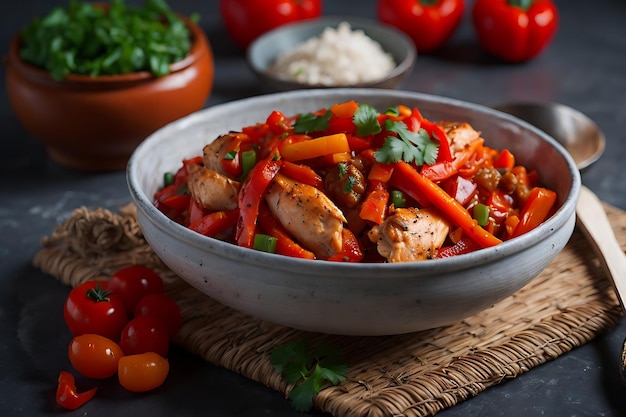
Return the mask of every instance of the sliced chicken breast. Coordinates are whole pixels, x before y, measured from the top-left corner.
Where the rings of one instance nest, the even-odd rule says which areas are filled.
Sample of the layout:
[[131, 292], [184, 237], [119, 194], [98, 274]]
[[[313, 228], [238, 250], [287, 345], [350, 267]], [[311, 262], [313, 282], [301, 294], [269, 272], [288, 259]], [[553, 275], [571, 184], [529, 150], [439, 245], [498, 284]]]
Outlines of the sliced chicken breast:
[[340, 252], [342, 248], [342, 236], [343, 224], [347, 221], [340, 209], [323, 193], [317, 188], [297, 182], [285, 176], [278, 174], [274, 179], [267, 191], [265, 199], [274, 216], [279, 220], [283, 227], [297, 239], [302, 246], [312, 251], [319, 258], [327, 258]]
[[240, 183], [229, 178], [211, 169], [198, 165], [194, 165], [189, 168], [190, 170], [187, 183], [188, 189], [192, 197], [197, 201], [205, 208], [213, 211], [230, 210], [234, 209], [238, 207], [238, 194], [240, 187]]
[[377, 244], [377, 251], [389, 262], [403, 262], [420, 261], [432, 258], [443, 244], [450, 229], [449, 223], [433, 208], [420, 209], [414, 208], [398, 208], [388, 216], [382, 224], [371, 229], [368, 235], [371, 241]]

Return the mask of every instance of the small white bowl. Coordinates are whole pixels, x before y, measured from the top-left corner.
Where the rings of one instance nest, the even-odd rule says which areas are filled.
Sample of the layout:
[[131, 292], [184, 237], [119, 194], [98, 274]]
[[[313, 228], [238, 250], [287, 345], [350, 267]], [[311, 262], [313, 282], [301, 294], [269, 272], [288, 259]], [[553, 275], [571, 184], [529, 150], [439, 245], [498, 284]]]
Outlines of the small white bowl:
[[[381, 335], [407, 333], [449, 324], [479, 312], [522, 288], [543, 270], [567, 243], [575, 226], [575, 206], [580, 188], [580, 175], [571, 157], [558, 142], [533, 126], [512, 116], [478, 105], [446, 98], [394, 90], [348, 88], [293, 91], [249, 98], [212, 107], [172, 123], [151, 135], [134, 152], [127, 169], [128, 185], [145, 238], [161, 259], [177, 274], [199, 290], [222, 303], [261, 319], [304, 330], [349, 335]], [[467, 121], [485, 137], [489, 146], [499, 149], [508, 148], [515, 154], [518, 162], [538, 171], [544, 185], [556, 191], [558, 196], [556, 213], [534, 230], [494, 247], [451, 258], [410, 263], [378, 264], [356, 264], [303, 260], [248, 249], [197, 234], [167, 218], [152, 204], [154, 193], [161, 184], [164, 172], [179, 169], [182, 160], [200, 154], [203, 146], [219, 135], [263, 120], [275, 109], [291, 114], [312, 111], [352, 99], [381, 109], [400, 104], [417, 107], [431, 120]]]
[[351, 85], [346, 87], [375, 88], [397, 88], [403, 80], [410, 75], [415, 63], [417, 52], [413, 42], [407, 35], [393, 27], [374, 20], [358, 18], [324, 17], [320, 18], [284, 25], [264, 34], [253, 42], [247, 50], [247, 61], [253, 72], [259, 77], [260, 83], [266, 90], [281, 91], [308, 88], [331, 88], [336, 86], [313, 85], [290, 80], [278, 77], [269, 70], [279, 55], [291, 50], [301, 43], [313, 37], [318, 36], [328, 27], [336, 28], [342, 22], [348, 22], [353, 30], [361, 30], [370, 38], [380, 44], [383, 50], [392, 56], [396, 64], [395, 68], [383, 78], [374, 81]]

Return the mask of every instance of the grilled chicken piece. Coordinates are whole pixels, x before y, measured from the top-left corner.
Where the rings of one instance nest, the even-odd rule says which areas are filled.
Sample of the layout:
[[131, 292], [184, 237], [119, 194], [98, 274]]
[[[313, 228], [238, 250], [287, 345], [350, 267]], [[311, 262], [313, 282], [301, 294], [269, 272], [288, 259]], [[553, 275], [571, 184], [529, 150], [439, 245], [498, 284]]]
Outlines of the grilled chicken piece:
[[238, 195], [240, 183], [229, 178], [211, 169], [198, 165], [193, 165], [189, 167], [189, 174], [187, 183], [188, 189], [192, 197], [202, 205], [206, 209], [217, 211], [234, 209], [238, 207]]
[[372, 242], [377, 243], [377, 249], [380, 255], [386, 258], [388, 262], [406, 262], [426, 260], [432, 258], [444, 242], [450, 229], [449, 223], [434, 209], [430, 208], [421, 209], [413, 208], [398, 208], [381, 224], [371, 229], [368, 236]]
[[473, 141], [480, 138], [480, 132], [474, 130], [472, 126], [465, 122], [461, 123], [442, 121], [440, 125], [444, 131], [450, 143], [450, 148], [452, 155], [463, 150]]
[[315, 187], [299, 183], [278, 173], [266, 192], [265, 199], [271, 211], [280, 222], [284, 228], [296, 238], [302, 246], [312, 251], [319, 258], [324, 259], [334, 255], [342, 250], [342, 237], [343, 225], [346, 221], [342, 212], [328, 197]]
[[203, 161], [205, 167], [218, 173], [223, 175], [227, 175], [220, 161], [224, 158], [233, 139], [237, 137], [238, 133], [229, 133], [219, 137], [212, 142], [204, 146], [203, 151]]

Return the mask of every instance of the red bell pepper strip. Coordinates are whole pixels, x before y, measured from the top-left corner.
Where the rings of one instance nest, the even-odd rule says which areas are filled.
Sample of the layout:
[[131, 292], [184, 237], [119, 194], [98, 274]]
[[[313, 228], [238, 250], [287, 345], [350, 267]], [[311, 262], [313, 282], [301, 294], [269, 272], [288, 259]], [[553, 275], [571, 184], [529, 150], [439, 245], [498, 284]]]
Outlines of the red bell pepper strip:
[[[484, 140], [479, 138], [469, 143], [465, 149], [459, 152], [456, 152], [453, 161], [443, 161], [430, 165], [424, 165], [420, 172], [422, 175], [435, 182], [440, 182], [449, 178], [458, 173], [467, 178], [467, 177], [471, 176], [469, 171], [467, 170], [462, 171], [462, 167], [471, 162], [472, 158], [481, 150]], [[476, 170], [478, 167], [474, 164], [469, 168]]]
[[558, 10], [552, 0], [476, 0], [472, 12], [472, 21], [478, 36], [479, 42], [485, 51], [505, 61], [514, 63], [526, 61], [534, 57], [544, 50], [553, 38], [558, 26]]
[[442, 247], [437, 253], [434, 258], [437, 259], [450, 257], [468, 253], [475, 251], [482, 248], [474, 241], [464, 236], [455, 244], [451, 246]]
[[482, 247], [489, 247], [501, 243], [501, 240], [479, 226], [466, 209], [462, 206], [452, 197], [448, 194], [438, 185], [420, 174], [410, 165], [402, 161], [397, 163], [395, 171], [407, 179], [409, 183], [413, 184], [414, 188], [419, 189], [424, 196], [436, 207], [444, 213], [455, 225], [460, 226], [469, 237]]
[[327, 261], [340, 262], [360, 262], [363, 258], [364, 255], [359, 244], [358, 240], [354, 234], [348, 228], [344, 227], [342, 231], [342, 250], [337, 254], [327, 258]]
[[315, 259], [314, 253], [305, 249], [292, 239], [277, 219], [272, 214], [266, 204], [261, 204], [259, 209], [258, 222], [261, 229], [270, 236], [277, 238], [276, 253], [286, 256], [307, 259]]
[[547, 218], [550, 214], [553, 206], [556, 201], [557, 195], [555, 191], [540, 187], [534, 187], [530, 193], [519, 216], [520, 220], [513, 233], [512, 237], [516, 237], [528, 232], [536, 227]]
[[384, 183], [380, 182], [381, 181], [370, 180], [368, 186], [369, 190], [361, 204], [359, 211], [359, 217], [364, 220], [372, 222], [376, 224], [381, 224], [384, 220], [387, 214], [387, 207], [389, 200], [389, 194]]
[[189, 225], [189, 229], [193, 230], [203, 235], [212, 237], [229, 229], [237, 224], [239, 217], [239, 208], [236, 209], [221, 211], [210, 213], [196, 220]]
[[503, 149], [496, 158], [493, 163], [494, 168], [505, 170], [507, 172], [511, 171], [515, 165], [515, 156], [507, 149]]
[[180, 194], [176, 195], [172, 195], [162, 199], [161, 202], [167, 206], [171, 209], [177, 212], [182, 213], [187, 209], [189, 205], [190, 197], [188, 194]]
[[238, 245], [243, 247], [252, 248], [253, 246], [259, 208], [264, 193], [270, 183], [279, 171], [282, 165], [282, 160], [274, 158], [276, 154], [272, 152], [269, 157], [257, 163], [252, 169], [242, 184], [238, 197], [239, 214], [239, 218], [236, 231], [236, 238]]
[[57, 404], [66, 409], [70, 410], [74, 410], [80, 407], [93, 398], [97, 390], [97, 386], [91, 389], [81, 393], [78, 393], [76, 388], [74, 376], [70, 373], [66, 371], [61, 371], [58, 378], [58, 382], [56, 394], [56, 400]]
[[193, 223], [208, 214], [208, 210], [201, 206], [199, 202], [193, 198], [190, 197], [187, 212], [186, 224], [188, 225]]
[[477, 184], [472, 181], [460, 176], [456, 176], [443, 182], [441, 185], [448, 194], [456, 199], [461, 205], [465, 207], [469, 203], [477, 189], [478, 188]]
[[283, 164], [281, 168], [281, 172], [286, 176], [305, 184], [310, 185], [314, 187], [319, 188], [323, 185], [323, 181], [321, 176], [315, 172], [312, 168], [307, 165], [303, 165], [294, 163], [287, 161], [283, 161]]

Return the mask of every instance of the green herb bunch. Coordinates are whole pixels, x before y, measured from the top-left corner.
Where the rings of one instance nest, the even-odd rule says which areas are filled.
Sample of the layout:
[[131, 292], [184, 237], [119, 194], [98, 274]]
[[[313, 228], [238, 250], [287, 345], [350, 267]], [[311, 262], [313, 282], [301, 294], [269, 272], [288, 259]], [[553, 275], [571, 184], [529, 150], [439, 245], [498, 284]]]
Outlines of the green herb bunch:
[[346, 379], [348, 367], [342, 360], [341, 355], [338, 349], [325, 343], [321, 343], [317, 345], [311, 345], [305, 340], [297, 340], [284, 343], [277, 346], [270, 356], [271, 362], [287, 383], [295, 385], [289, 395], [293, 409], [300, 411], [308, 411], [312, 408], [314, 396], [318, 394], [323, 388], [340, 383]]
[[[45, 18], [36, 18], [21, 31], [20, 57], [25, 61], [49, 71], [54, 79], [61, 80], [71, 73], [94, 76], [123, 74], [147, 70], [158, 77], [169, 73], [171, 64], [181, 60], [190, 52], [191, 38], [189, 30], [183, 21], [171, 11], [165, 0], [147, 0], [142, 7], [125, 6], [124, 0], [112, 0], [108, 9], [91, 3], [82, 3], [76, 0], [70, 0], [68, 6], [54, 8]], [[192, 20], [197, 20], [197, 16], [192, 16]]]

